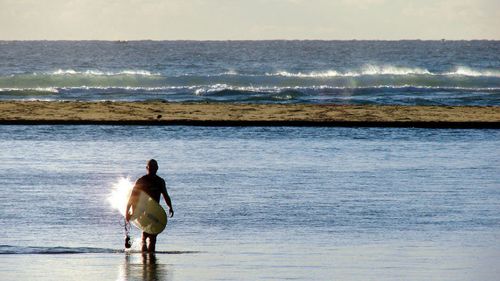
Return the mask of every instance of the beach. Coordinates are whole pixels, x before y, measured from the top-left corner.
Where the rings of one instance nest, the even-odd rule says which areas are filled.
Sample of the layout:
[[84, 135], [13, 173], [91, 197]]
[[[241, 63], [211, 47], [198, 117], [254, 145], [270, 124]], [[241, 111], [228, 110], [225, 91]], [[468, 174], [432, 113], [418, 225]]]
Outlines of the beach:
[[386, 105], [382, 106], [364, 105], [334, 105], [324, 104], [320, 105], [302, 104], [248, 104], [226, 103], [192, 103], [150, 102], [92, 102], [70, 101], [49, 102], [45, 101], [1, 101], [0, 106], [0, 124], [105, 124], [128, 125], [176, 125], [261, 126], [271, 125], [334, 126], [397, 127], [458, 128], [500, 128], [500, 107], [458, 106], [408, 106]]

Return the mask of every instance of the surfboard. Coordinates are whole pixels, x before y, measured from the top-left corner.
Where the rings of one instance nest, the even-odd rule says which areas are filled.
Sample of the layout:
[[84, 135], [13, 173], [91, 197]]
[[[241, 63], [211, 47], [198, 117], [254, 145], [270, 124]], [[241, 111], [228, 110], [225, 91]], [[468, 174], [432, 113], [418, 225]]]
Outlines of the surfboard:
[[162, 232], [165, 228], [167, 223], [167, 216], [164, 209], [162, 208], [160, 204], [153, 199], [146, 193], [142, 191], [140, 191], [136, 202], [132, 204], [133, 213], [131, 214], [130, 221], [133, 225], [137, 227], [143, 231], [150, 234], [158, 234]]

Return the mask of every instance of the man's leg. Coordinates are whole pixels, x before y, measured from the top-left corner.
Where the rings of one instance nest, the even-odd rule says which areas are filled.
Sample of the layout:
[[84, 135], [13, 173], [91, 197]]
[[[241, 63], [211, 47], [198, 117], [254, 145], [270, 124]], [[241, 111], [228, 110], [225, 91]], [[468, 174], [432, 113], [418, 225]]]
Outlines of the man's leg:
[[153, 253], [155, 252], [156, 239], [157, 235], [149, 235], [149, 242], [148, 249], [147, 247], [148, 252]]
[[148, 250], [147, 243], [147, 239], [149, 236], [150, 235], [145, 232], [142, 232], [142, 238], [141, 236], [142, 244], [141, 251], [144, 252], [146, 252]]

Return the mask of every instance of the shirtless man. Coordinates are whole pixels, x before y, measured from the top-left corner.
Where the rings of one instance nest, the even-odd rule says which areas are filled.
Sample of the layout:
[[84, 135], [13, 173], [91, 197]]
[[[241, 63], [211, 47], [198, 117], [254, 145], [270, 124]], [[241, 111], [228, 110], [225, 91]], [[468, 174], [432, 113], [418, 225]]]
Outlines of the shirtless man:
[[[169, 209], [169, 213], [170, 217], [173, 217], [174, 211], [172, 206], [171, 199], [168, 194], [166, 187], [165, 181], [160, 177], [156, 174], [158, 169], [158, 164], [156, 160], [152, 159], [148, 161], [146, 168], [147, 174], [138, 179], [135, 184], [133, 189], [132, 194], [127, 205], [126, 220], [128, 223], [131, 216], [129, 212], [133, 202], [137, 197], [140, 191], [144, 191], [152, 198], [159, 203], [162, 194]], [[151, 252], [151, 253], [155, 251], [156, 239], [157, 235], [149, 234], [145, 232], [142, 232], [142, 251], [145, 252]], [[149, 240], [149, 244], [147, 244], [147, 240]]]

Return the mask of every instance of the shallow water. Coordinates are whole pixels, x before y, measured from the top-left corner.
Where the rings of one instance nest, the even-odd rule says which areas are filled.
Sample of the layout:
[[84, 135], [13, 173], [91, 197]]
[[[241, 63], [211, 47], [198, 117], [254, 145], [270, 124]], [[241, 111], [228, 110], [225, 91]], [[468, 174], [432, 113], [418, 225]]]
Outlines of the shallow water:
[[[254, 128], [103, 126], [0, 126], [0, 270], [5, 280], [110, 280], [216, 280], [225, 279], [259, 280], [282, 279], [315, 280], [491, 280], [500, 273], [495, 265], [500, 257], [500, 130], [454, 130], [355, 128], [296, 128], [292, 127]], [[159, 174], [165, 178], [176, 212], [158, 241], [156, 258], [123, 252], [123, 230], [120, 216], [106, 201], [112, 185], [122, 177], [135, 179], [144, 173], [145, 161], [150, 158], [156, 158], [160, 165]]]

